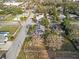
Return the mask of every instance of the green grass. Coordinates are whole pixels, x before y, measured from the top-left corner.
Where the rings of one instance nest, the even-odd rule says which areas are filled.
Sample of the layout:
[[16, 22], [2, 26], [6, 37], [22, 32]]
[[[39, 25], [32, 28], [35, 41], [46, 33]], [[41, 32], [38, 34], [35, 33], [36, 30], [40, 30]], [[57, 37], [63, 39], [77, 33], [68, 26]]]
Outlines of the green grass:
[[6, 21], [12, 21], [15, 17], [16, 16], [12, 15], [10, 16], [3, 20]]
[[4, 26], [0, 28], [0, 31], [7, 32], [9, 32], [11, 34], [15, 34], [13, 33], [17, 30], [18, 26]]
[[18, 59], [26, 59], [26, 56], [24, 52], [24, 48], [27, 48], [30, 41], [31, 41], [31, 37], [27, 37], [29, 38], [26, 38], [24, 42], [20, 52], [17, 58]]

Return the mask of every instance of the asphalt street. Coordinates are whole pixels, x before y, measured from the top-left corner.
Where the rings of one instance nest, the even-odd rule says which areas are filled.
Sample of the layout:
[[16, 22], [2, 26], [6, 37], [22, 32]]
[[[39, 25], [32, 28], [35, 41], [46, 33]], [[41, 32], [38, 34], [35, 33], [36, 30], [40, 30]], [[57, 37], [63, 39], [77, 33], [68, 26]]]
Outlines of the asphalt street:
[[[24, 24], [23, 24], [21, 29], [15, 40], [10, 48], [7, 52], [6, 55], [6, 59], [17, 59], [17, 57], [20, 51], [24, 41], [26, 36], [27, 36], [27, 33], [29, 28], [26, 28], [27, 25], [32, 23], [31, 17], [33, 17], [33, 15], [32, 13]], [[26, 30], [27, 30], [27, 31], [26, 32]]]

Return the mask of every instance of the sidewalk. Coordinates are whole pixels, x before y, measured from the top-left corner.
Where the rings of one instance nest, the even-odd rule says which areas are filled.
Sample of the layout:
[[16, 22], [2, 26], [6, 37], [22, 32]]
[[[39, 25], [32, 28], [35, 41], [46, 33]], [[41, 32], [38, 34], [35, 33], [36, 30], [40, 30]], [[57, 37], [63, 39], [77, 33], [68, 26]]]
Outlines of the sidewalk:
[[5, 50], [6, 51], [11, 47], [12, 43], [12, 41], [8, 41], [7, 43], [3, 44], [0, 45], [0, 50]]

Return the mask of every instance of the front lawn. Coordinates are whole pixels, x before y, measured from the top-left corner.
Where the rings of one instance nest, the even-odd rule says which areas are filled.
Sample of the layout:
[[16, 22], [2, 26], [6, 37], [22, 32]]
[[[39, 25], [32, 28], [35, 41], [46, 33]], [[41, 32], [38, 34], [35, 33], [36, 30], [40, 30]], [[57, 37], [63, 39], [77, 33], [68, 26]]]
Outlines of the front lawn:
[[15, 34], [13, 33], [17, 30], [18, 26], [4, 26], [0, 28], [0, 32], [9, 32], [11, 34]]

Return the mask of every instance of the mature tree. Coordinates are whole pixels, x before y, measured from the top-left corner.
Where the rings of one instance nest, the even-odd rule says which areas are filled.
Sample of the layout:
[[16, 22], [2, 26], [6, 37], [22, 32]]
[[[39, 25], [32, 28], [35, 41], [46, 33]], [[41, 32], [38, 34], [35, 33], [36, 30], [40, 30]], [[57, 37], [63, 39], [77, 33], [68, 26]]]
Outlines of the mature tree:
[[25, 16], [21, 17], [20, 18], [21, 21], [26, 21], [27, 17]]
[[70, 21], [68, 19], [64, 19], [65, 20], [61, 23], [62, 27], [63, 31], [64, 30], [66, 35], [68, 35], [70, 31], [69, 25], [70, 27]]
[[33, 26], [30, 26], [28, 33], [32, 33], [30, 34], [34, 33], [35, 29], [36, 29], [36, 25], [31, 25]]
[[46, 42], [49, 48], [52, 48], [53, 51], [60, 49], [61, 49], [61, 47], [63, 43], [61, 39], [64, 39], [60, 37], [62, 36], [55, 34], [51, 33], [51, 35], [50, 33], [46, 39]]
[[57, 9], [55, 4], [53, 7], [53, 16], [54, 20], [59, 21]]
[[46, 41], [46, 39], [51, 32], [47, 30], [45, 30], [44, 34], [43, 32], [42, 38]]
[[46, 27], [46, 29], [49, 25], [49, 20], [46, 18], [42, 18], [42, 21], [41, 19], [40, 24]]

